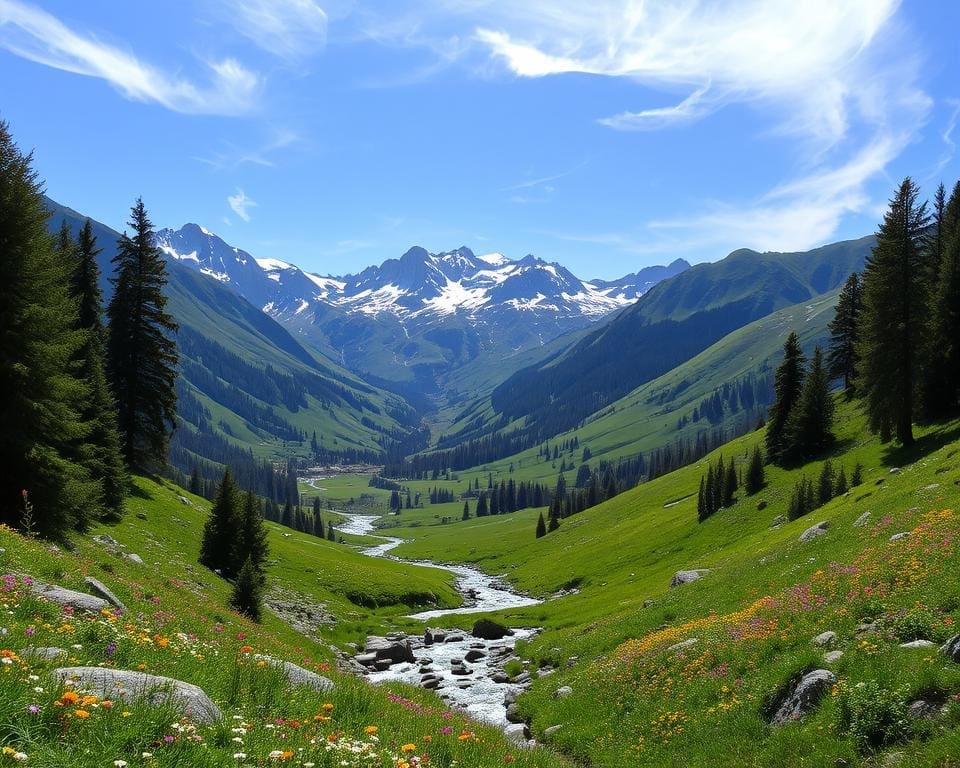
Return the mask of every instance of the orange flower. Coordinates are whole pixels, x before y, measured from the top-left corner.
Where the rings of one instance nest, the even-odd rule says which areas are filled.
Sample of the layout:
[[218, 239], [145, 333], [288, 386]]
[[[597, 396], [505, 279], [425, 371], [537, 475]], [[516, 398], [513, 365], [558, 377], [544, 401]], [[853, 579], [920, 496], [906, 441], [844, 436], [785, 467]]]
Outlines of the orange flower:
[[89, 695], [83, 697], [80, 703], [80, 707], [86, 707], [96, 703], [98, 701], [98, 697]]
[[86, 719], [90, 717], [90, 713], [87, 711], [82, 709], [78, 709], [74, 711], [74, 716], [80, 719]]
[[412, 743], [408, 743], [401, 746], [401, 752], [408, 753], [416, 751], [416, 745]]
[[367, 725], [364, 732], [368, 735], [376, 735], [378, 732], [378, 727], [374, 725]]
[[327, 712], [329, 712], [333, 711], [334, 707], [335, 706], [331, 703], [325, 703], [322, 705], [322, 709]]
[[64, 704], [76, 704], [80, 699], [79, 695], [72, 691], [66, 691], [61, 697], [60, 702]]
[[245, 654], [250, 653], [253, 649], [253, 647], [249, 645], [244, 645], [240, 647], [239, 651], [241, 654]]
[[111, 709], [113, 706], [113, 702], [110, 700], [104, 700], [101, 702], [101, 706], [105, 709]]

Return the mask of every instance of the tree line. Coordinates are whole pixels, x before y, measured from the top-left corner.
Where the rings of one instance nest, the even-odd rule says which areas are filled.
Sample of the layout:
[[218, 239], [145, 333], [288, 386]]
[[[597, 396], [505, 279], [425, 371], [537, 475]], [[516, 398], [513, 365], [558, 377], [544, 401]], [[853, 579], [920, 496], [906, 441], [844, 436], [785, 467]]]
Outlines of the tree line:
[[0, 428], [5, 438], [0, 443], [0, 522], [46, 537], [62, 538], [71, 530], [84, 530], [97, 519], [116, 519], [122, 514], [131, 471], [154, 473], [165, 466], [170, 435], [174, 427], [178, 354], [173, 336], [178, 328], [165, 309], [166, 268], [142, 199], [131, 210], [130, 233], [121, 235], [113, 260], [113, 294], [104, 315], [96, 257], [100, 252], [89, 219], [75, 238], [64, 222], [58, 233], [52, 236], [41, 183], [32, 167], [32, 156], [19, 151], [6, 123], [0, 122], [0, 315]]

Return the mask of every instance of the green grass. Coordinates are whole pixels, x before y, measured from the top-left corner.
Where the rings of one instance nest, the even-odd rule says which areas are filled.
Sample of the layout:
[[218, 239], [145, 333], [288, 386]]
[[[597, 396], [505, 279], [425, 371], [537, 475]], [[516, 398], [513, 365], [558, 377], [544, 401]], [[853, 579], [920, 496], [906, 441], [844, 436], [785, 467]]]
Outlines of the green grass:
[[[960, 668], [933, 653], [902, 650], [890, 639], [870, 637], [876, 648], [860, 648], [853, 629], [864, 618], [893, 620], [923, 604], [936, 619], [927, 634], [938, 643], [960, 623], [960, 517], [928, 515], [956, 506], [960, 493], [960, 423], [952, 422], [918, 430], [918, 444], [909, 450], [883, 445], [867, 433], [857, 405], [841, 404], [834, 464], [844, 464], [848, 475], [857, 461], [865, 466], [865, 483], [806, 517], [772, 529], [773, 518], [785, 513], [792, 487], [802, 474], [816, 478], [821, 462], [793, 469], [768, 468], [767, 487], [753, 498], [742, 498], [701, 525], [696, 522], [696, 488], [708, 462], [720, 453], [741, 465], [763, 432], [747, 435], [698, 463], [646, 484], [565, 521], [559, 531], [534, 539], [535, 510], [440, 526], [400, 528], [390, 532], [410, 540], [395, 551], [399, 556], [474, 563], [490, 573], [505, 573], [516, 587], [544, 597], [575, 587], [578, 593], [505, 614], [511, 622], [542, 625], [548, 629], [524, 650], [535, 663], [560, 667], [557, 673], [537, 681], [521, 703], [536, 732], [557, 724], [564, 726], [550, 739], [568, 754], [596, 765], [715, 765], [718, 753], [741, 765], [830, 765], [839, 758], [858, 765], [867, 759], [839, 725], [835, 695], [804, 723], [773, 730], [762, 720], [763, 703], [796, 672], [824, 663], [809, 641], [822, 630], [837, 630], [845, 656], [835, 669], [844, 687], [873, 681], [890, 690], [904, 686], [909, 699], [931, 694], [947, 702], [960, 694]], [[910, 738], [894, 748], [905, 753], [904, 766], [954, 766], [946, 756], [960, 754], [960, 710], [953, 704], [937, 723], [911, 725]], [[712, 573], [692, 585], [670, 590], [671, 574], [685, 568], [711, 568]], [[797, 538], [805, 528], [824, 519], [832, 524], [826, 536], [804, 545]], [[677, 658], [663, 649], [692, 636], [701, 640], [687, 655]], [[800, 608], [797, 595], [820, 595], [823, 604]], [[571, 698], [555, 699], [553, 691], [566, 683], [575, 690]], [[872, 524], [856, 529], [851, 523], [867, 510]], [[913, 530], [913, 537], [889, 544], [890, 534]], [[749, 606], [768, 596], [771, 601], [751, 615]], [[774, 629], [750, 632], [751, 620]], [[914, 581], [901, 580], [917, 561]], [[874, 596], [854, 592], [854, 586], [874, 589]], [[850, 576], [840, 566], [856, 566], [859, 576]]]
[[[400, 685], [377, 687], [336, 671], [328, 643], [361, 639], [366, 632], [415, 623], [399, 617], [420, 603], [421, 592], [432, 592], [431, 604], [452, 605], [458, 600], [443, 572], [366, 558], [346, 547], [271, 528], [269, 583], [323, 602], [338, 621], [313, 638], [302, 635], [267, 611], [262, 625], [255, 624], [225, 608], [230, 585], [196, 564], [201, 526], [208, 504], [185, 493], [191, 505], [180, 503], [181, 490], [139, 478], [124, 522], [92, 533], [108, 533], [146, 561], [140, 566], [85, 536], [77, 536], [69, 549], [56, 548], [0, 528], [0, 573], [22, 573], [83, 591], [83, 576], [92, 575], [108, 584], [130, 609], [124, 616], [73, 616], [28, 594], [19, 578], [0, 582], [0, 599], [5, 609], [0, 621], [0, 647], [9, 658], [0, 670], [0, 745], [13, 751], [0, 755], [0, 765], [14, 765], [13, 752], [25, 752], [29, 764], [49, 768], [100, 768], [121, 760], [132, 766], [262, 766], [278, 762], [269, 758], [271, 750], [292, 751], [291, 764], [395, 766], [403, 744], [411, 743], [436, 766], [502, 764], [508, 754], [519, 765], [541, 768], [558, 764], [558, 756], [545, 751], [521, 752], [507, 743], [497, 729], [481, 727], [446, 709], [434, 694]], [[118, 701], [110, 708], [97, 701], [83, 707], [60, 699], [64, 689], [49, 675], [53, 663], [31, 661], [20, 651], [33, 645], [66, 647], [70, 664], [113, 665], [181, 679], [201, 686], [223, 710], [226, 721], [212, 726], [182, 724], [175, 712]], [[288, 687], [272, 668], [258, 666], [251, 654], [264, 653], [320, 671], [335, 680], [336, 690], [327, 694]], [[327, 751], [330, 735], [341, 748], [372, 743], [377, 759], [364, 763], [347, 751]], [[355, 605], [349, 595], [358, 590], [384, 604], [375, 610]], [[377, 743], [365, 730], [377, 726]], [[90, 715], [85, 720], [74, 714], [81, 708]]]

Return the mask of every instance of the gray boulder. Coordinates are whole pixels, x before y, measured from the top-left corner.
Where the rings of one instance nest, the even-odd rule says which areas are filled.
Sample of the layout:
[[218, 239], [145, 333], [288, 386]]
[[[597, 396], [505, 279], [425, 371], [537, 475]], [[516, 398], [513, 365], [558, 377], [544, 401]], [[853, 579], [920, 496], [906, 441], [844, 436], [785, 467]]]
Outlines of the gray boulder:
[[915, 719], [932, 719], [938, 716], [941, 712], [940, 707], [933, 703], [922, 700], [916, 700], [909, 705], [907, 713], [910, 718]]
[[222, 717], [221, 712], [205, 692], [197, 686], [170, 678], [151, 675], [137, 671], [91, 667], [68, 667], [55, 670], [54, 675], [62, 682], [69, 680], [77, 689], [106, 698], [124, 700], [144, 700], [155, 706], [173, 706], [182, 714], [199, 723], [213, 723]]
[[18, 655], [25, 660], [34, 661], [51, 661], [67, 657], [68, 653], [65, 649], [57, 647], [31, 647], [18, 651]]
[[369, 636], [365, 645], [365, 653], [375, 653], [377, 660], [389, 660], [393, 662], [414, 662], [415, 658], [409, 641], [404, 639], [392, 639], [376, 636]]
[[464, 658], [468, 662], [473, 663], [487, 657], [486, 656], [486, 653], [477, 649], [470, 649], [466, 654]]
[[872, 513], [868, 511], [863, 513], [854, 521], [853, 526], [858, 528], [866, 526], [870, 521]]
[[424, 632], [424, 645], [431, 645], [435, 643], [444, 643], [446, 636], [446, 631], [441, 629], [435, 629], [427, 628]]
[[38, 596], [61, 606], [70, 608], [97, 613], [109, 607], [109, 603], [104, 599], [58, 586], [36, 581], [31, 585], [31, 591]]
[[710, 569], [692, 569], [679, 571], [675, 573], [671, 581], [671, 588], [694, 582], [700, 579], [704, 576], [710, 573]]
[[510, 703], [506, 709], [505, 716], [508, 722], [513, 723], [524, 723], [523, 719], [520, 714], [519, 709], [516, 703]]
[[800, 536], [798, 540], [802, 543], [808, 542], [826, 533], [829, 527], [829, 521], [822, 521], [806, 529]]
[[144, 563], [143, 559], [138, 554], [134, 553], [124, 553], [123, 557], [135, 563], [140, 564]]
[[544, 730], [544, 737], [550, 737], [562, 728], [562, 725], [554, 725], [549, 727]]
[[776, 707], [770, 721], [772, 725], [780, 725], [801, 719], [814, 710], [820, 701], [837, 679], [833, 673], [824, 669], [818, 669], [805, 674], [793, 688], [789, 690]]
[[699, 642], [699, 638], [689, 638], [689, 639], [682, 641], [668, 647], [666, 651], [675, 653], [683, 651], [695, 645]]
[[829, 647], [835, 644], [837, 637], [836, 632], [832, 631], [826, 631], [813, 638], [813, 643], [822, 647]]
[[833, 650], [824, 654], [824, 661], [830, 664], [834, 663], [840, 659], [843, 655], [843, 652], [839, 650]]
[[907, 538], [911, 536], [911, 531], [906, 531], [904, 532], [899, 532], [891, 536], [889, 540], [891, 542], [898, 541]]
[[562, 686], [555, 691], [554, 696], [556, 698], [566, 698], [572, 695], [574, 690], [569, 686]]
[[899, 647], [907, 649], [915, 649], [930, 648], [935, 646], [934, 642], [924, 639], [919, 639], [913, 641], [901, 643]]
[[85, 578], [85, 582], [91, 591], [95, 594], [103, 598], [115, 607], [126, 613], [127, 609], [120, 599], [104, 584], [95, 578], [89, 576]]
[[950, 638], [940, 649], [941, 652], [954, 662], [960, 662], [960, 633]]
[[778, 528], [785, 524], [787, 520], [786, 516], [781, 514], [775, 517], [772, 521], [770, 527], [773, 528]]
[[270, 665], [282, 670], [291, 686], [305, 686], [320, 692], [328, 692], [334, 690], [334, 683], [329, 679], [290, 662], [277, 659], [267, 655], [258, 655], [253, 658], [259, 661], [265, 661]]

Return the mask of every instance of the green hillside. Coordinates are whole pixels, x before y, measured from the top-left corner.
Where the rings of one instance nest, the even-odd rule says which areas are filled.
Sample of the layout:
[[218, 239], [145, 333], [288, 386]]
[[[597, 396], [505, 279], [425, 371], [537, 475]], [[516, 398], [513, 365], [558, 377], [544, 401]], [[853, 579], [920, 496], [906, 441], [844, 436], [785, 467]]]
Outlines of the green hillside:
[[[284, 328], [230, 289], [173, 261], [168, 261], [168, 308], [181, 328], [177, 340], [181, 357], [180, 408], [181, 428], [175, 436], [171, 461], [187, 473], [196, 457], [215, 463], [237, 459], [247, 453], [270, 460], [310, 456], [313, 432], [327, 456], [347, 459], [380, 457], [383, 440], [403, 439], [416, 422], [413, 410], [398, 396], [369, 385], [302, 346]], [[109, 276], [118, 233], [95, 222], [104, 292], [110, 293]], [[75, 233], [83, 224], [84, 216], [47, 199], [47, 206], [53, 213], [48, 224], [55, 230], [64, 219]]]
[[[763, 431], [736, 440], [697, 464], [676, 471], [563, 521], [559, 530], [535, 540], [536, 510], [449, 524], [393, 529], [390, 534], [411, 539], [397, 551], [401, 556], [476, 563], [489, 572], [507, 574], [513, 585], [549, 599], [542, 605], [509, 612], [510, 621], [539, 623], [549, 629], [526, 649], [531, 658], [558, 671], [537, 681], [520, 703], [536, 734], [561, 724], [548, 740], [567, 753], [593, 765], [714, 765], [718, 752], [748, 766], [867, 764], [874, 747], [859, 746], [842, 707], [865, 708], [856, 694], [861, 683], [896, 714], [918, 698], [945, 705], [945, 713], [929, 721], [909, 721], [890, 743], [876, 745], [903, 753], [903, 766], [945, 766], [960, 750], [960, 712], [953, 702], [960, 692], [960, 667], [939, 656], [936, 647], [912, 650], [897, 644], [919, 638], [942, 643], [960, 622], [960, 583], [958, 579], [960, 519], [953, 511], [960, 496], [960, 422], [926, 428], [910, 451], [886, 446], [866, 432], [859, 406], [842, 404], [833, 464], [850, 474], [858, 462], [864, 466], [864, 483], [798, 521], [782, 523], [794, 484], [803, 475], [817, 479], [822, 461], [787, 471], [768, 467], [766, 488], [755, 497], [745, 498], [698, 525], [695, 493], [707, 463], [721, 454], [741, 466]], [[803, 722], [774, 729], [764, 721], [765, 705], [798, 673], [826, 665], [839, 680], [823, 704]], [[836, 632], [843, 657], [831, 667], [811, 639], [825, 630]], [[702, 580], [672, 590], [669, 585], [676, 570], [710, 568]], [[797, 541], [803, 530], [824, 520], [829, 524], [826, 534], [806, 543]], [[693, 637], [698, 641], [680, 652], [665, 649]], [[569, 684], [572, 695], [557, 699], [556, 690]], [[876, 621], [867, 634], [855, 628]], [[853, 524], [869, 511], [865, 525]], [[912, 533], [890, 542], [892, 534]]]
[[[521, 433], [530, 445], [572, 428], [592, 414], [602, 410], [637, 387], [673, 369], [737, 329], [778, 310], [814, 300], [838, 288], [851, 272], [860, 270], [874, 242], [873, 236], [830, 245], [804, 253], [757, 253], [738, 250], [719, 262], [701, 264], [659, 284], [632, 306], [566, 349], [512, 375], [493, 391], [489, 403], [502, 422], [522, 421]], [[491, 422], [464, 417], [464, 427], [455, 436], [460, 442], [474, 437], [489, 429]]]

